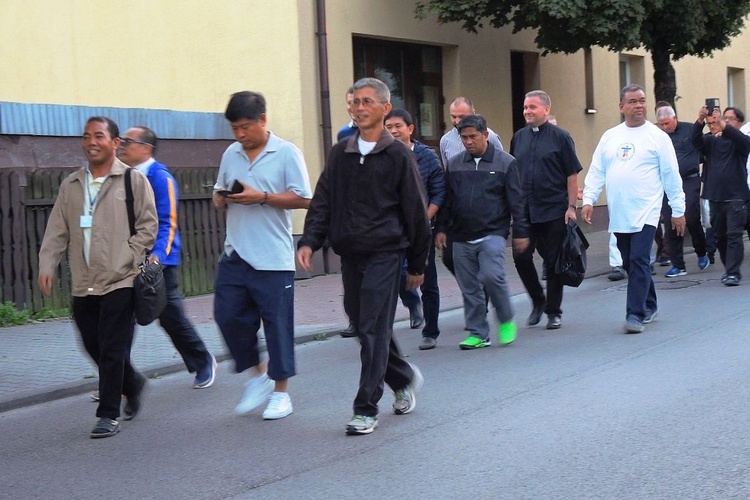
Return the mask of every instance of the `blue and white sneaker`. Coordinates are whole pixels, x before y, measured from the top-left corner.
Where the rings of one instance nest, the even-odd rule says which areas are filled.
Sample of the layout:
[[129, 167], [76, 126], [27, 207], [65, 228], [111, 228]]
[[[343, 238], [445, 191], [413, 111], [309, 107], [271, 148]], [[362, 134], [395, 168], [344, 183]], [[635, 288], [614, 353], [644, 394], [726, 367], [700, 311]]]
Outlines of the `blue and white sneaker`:
[[688, 274], [685, 268], [672, 267], [665, 275], [665, 277], [670, 278], [678, 277], [680, 276], [684, 276]]
[[703, 256], [698, 258], [698, 263], [700, 270], [705, 270], [710, 264], [710, 260], [708, 256]]
[[193, 388], [200, 389], [211, 387], [214, 383], [218, 366], [216, 359], [213, 355], [209, 355], [210, 357], [209, 363], [203, 368], [197, 371], [194, 381]]

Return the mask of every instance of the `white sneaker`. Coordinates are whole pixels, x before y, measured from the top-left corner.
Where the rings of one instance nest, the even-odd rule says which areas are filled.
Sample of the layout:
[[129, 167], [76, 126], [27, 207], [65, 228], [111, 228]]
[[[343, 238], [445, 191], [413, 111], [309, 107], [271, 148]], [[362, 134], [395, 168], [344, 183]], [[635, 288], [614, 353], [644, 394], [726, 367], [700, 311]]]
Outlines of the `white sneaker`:
[[234, 411], [238, 414], [245, 414], [250, 412], [257, 408], [267, 401], [274, 388], [275, 383], [265, 374], [259, 376], [253, 377], [247, 382], [245, 391]]
[[416, 408], [416, 394], [421, 390], [424, 380], [420, 370], [416, 365], [409, 363], [412, 369], [414, 374], [413, 378], [409, 385], [402, 389], [394, 392], [395, 400], [393, 404], [393, 410], [395, 414], [400, 415], [411, 413]]
[[288, 393], [284, 392], [273, 392], [270, 397], [268, 405], [263, 414], [263, 418], [266, 420], [271, 420], [284, 418], [293, 412], [293, 407]]

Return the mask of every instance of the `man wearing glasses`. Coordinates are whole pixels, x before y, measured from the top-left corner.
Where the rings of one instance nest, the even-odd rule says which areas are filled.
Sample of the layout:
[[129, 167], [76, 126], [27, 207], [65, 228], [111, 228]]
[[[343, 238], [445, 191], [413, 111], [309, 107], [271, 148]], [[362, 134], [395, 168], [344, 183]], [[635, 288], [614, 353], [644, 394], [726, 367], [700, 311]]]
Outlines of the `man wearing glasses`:
[[[738, 286], [741, 280], [741, 266], [744, 256], [743, 232], [747, 221], [747, 204], [750, 194], [748, 187], [746, 166], [750, 149], [750, 138], [739, 131], [741, 123], [736, 108], [729, 109], [729, 121], [723, 117], [719, 108], [714, 108], [711, 115], [705, 105], [699, 111], [699, 116], [693, 128], [693, 141], [705, 156], [703, 175], [703, 189], [702, 198], [709, 200], [711, 227], [716, 231], [717, 247], [726, 272], [720, 281], [726, 286]], [[708, 125], [709, 133], [703, 134], [704, 125]]]
[[[691, 236], [693, 246], [698, 259], [698, 266], [702, 271], [709, 266], [710, 262], [707, 252], [706, 236], [701, 223], [700, 193], [701, 189], [700, 168], [701, 157], [700, 150], [696, 148], [692, 140], [692, 124], [678, 121], [675, 111], [670, 104], [656, 109], [657, 126], [669, 135], [676, 153], [684, 192], [686, 197], [686, 206], [685, 210], [686, 226]], [[665, 236], [672, 266], [664, 277], [671, 278], [687, 275], [683, 254], [684, 235], [677, 235], [670, 224], [665, 224]], [[671, 208], [665, 196], [662, 208], [662, 217], [664, 221], [670, 221], [672, 216]]]
[[392, 334], [403, 260], [407, 259], [406, 289], [414, 289], [422, 284], [431, 240], [431, 235], [422, 183], [413, 154], [402, 142], [396, 140], [384, 127], [384, 118], [391, 110], [390, 91], [382, 81], [374, 78], [363, 78], [355, 83], [352, 107], [359, 130], [353, 137], [334, 146], [316, 187], [305, 222], [304, 234], [298, 243], [297, 261], [304, 270], [312, 271], [311, 257], [314, 251], [320, 248], [327, 236], [334, 251], [341, 256], [345, 308], [356, 329], [361, 347], [361, 371], [358, 391], [353, 404], [353, 417], [346, 426], [346, 434], [369, 434], [377, 427], [378, 405], [386, 382], [395, 393], [394, 414], [412, 413], [416, 405], [416, 393], [422, 385], [422, 376], [416, 367], [405, 361]]
[[[137, 126], [128, 129], [121, 141], [117, 156], [127, 165], [138, 170], [146, 176], [153, 189], [159, 221], [159, 226], [157, 238], [148, 258], [149, 262], [158, 262], [162, 265], [167, 294], [167, 304], [158, 319], [161, 327], [166, 331], [183, 360], [190, 373], [197, 373], [192, 386], [197, 389], [208, 388], [214, 383], [217, 365], [215, 359], [209, 352], [192, 324], [185, 315], [181, 294], [178, 289], [178, 267], [181, 262], [181, 240], [178, 225], [178, 185], [165, 165], [155, 160], [154, 156], [157, 148], [157, 137], [152, 130], [144, 126]], [[138, 413], [138, 408], [125, 408], [125, 418], [132, 418]]]

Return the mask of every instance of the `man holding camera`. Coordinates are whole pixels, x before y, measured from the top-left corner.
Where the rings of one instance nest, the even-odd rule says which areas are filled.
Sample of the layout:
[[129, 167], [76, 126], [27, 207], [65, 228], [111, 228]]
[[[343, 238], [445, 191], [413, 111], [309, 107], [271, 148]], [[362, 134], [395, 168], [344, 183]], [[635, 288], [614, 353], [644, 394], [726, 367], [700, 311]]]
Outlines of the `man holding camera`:
[[[748, 187], [746, 166], [750, 147], [750, 138], [728, 123], [722, 115], [718, 106], [710, 110], [706, 105], [699, 110], [699, 116], [693, 127], [693, 142], [705, 156], [703, 175], [704, 190], [701, 198], [709, 200], [711, 225], [716, 232], [717, 246], [725, 271], [721, 281], [725, 286], [736, 286], [740, 284], [741, 278], [740, 268], [744, 257], [743, 231], [747, 220], [747, 202], [750, 197], [750, 191]], [[710, 132], [703, 135], [703, 127], [707, 124]]]

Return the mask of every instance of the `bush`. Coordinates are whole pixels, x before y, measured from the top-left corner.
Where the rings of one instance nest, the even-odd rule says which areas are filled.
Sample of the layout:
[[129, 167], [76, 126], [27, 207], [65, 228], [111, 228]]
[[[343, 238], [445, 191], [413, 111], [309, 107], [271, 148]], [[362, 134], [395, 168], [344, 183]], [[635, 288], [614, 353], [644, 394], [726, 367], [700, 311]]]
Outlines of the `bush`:
[[8, 301], [3, 304], [0, 304], [0, 326], [4, 326], [21, 325], [27, 323], [29, 320], [29, 315], [26, 310], [22, 311], [17, 310], [15, 306], [12, 302]]

